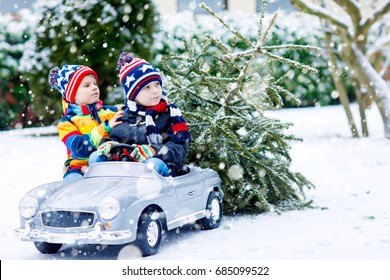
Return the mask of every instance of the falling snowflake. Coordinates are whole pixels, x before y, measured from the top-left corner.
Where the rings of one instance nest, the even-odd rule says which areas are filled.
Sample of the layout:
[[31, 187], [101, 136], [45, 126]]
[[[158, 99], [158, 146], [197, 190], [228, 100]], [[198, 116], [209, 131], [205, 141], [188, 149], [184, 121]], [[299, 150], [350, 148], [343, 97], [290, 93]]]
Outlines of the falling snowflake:
[[243, 177], [243, 173], [244, 171], [242, 167], [240, 165], [236, 164], [237, 165], [233, 165], [229, 168], [228, 173], [229, 178], [231, 178], [233, 180], [239, 180]]

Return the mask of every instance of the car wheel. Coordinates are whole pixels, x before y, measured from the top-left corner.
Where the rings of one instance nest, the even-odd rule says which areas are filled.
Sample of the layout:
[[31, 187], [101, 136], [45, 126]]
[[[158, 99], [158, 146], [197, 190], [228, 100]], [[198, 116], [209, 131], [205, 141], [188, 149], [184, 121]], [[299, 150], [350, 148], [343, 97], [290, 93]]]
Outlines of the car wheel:
[[141, 251], [143, 256], [147, 256], [154, 255], [158, 250], [160, 246], [162, 238], [162, 231], [163, 229], [161, 220], [159, 217], [159, 212], [155, 211], [149, 211], [142, 214], [140, 220], [137, 231], [137, 236], [136, 243], [138, 247], [139, 247]]
[[43, 254], [52, 254], [56, 253], [61, 249], [62, 245], [62, 244], [57, 243], [39, 242], [34, 242], [34, 244], [38, 251], [42, 253]]
[[222, 202], [219, 196], [219, 193], [214, 191], [209, 194], [209, 196], [207, 201], [206, 210], [206, 216], [199, 221], [204, 229], [214, 229], [220, 226], [223, 214]]

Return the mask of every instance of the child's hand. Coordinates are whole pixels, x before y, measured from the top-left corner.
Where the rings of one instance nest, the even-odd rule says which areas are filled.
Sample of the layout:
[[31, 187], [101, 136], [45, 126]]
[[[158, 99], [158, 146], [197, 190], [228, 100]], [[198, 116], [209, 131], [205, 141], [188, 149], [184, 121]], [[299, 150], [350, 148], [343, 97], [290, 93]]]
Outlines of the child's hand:
[[112, 128], [123, 122], [118, 120], [119, 119], [124, 115], [124, 111], [122, 110], [120, 111], [118, 111], [109, 122], [110, 127]]
[[104, 155], [108, 157], [110, 156], [110, 151], [112, 147], [116, 144], [118, 143], [114, 141], [108, 141], [103, 143], [98, 147], [98, 149], [97, 150], [99, 154], [100, 155]]
[[150, 158], [154, 156], [156, 152], [154, 148], [149, 145], [136, 145], [136, 147], [132, 152], [130, 156], [136, 161], [140, 162], [141, 163], [145, 162], [148, 158]]

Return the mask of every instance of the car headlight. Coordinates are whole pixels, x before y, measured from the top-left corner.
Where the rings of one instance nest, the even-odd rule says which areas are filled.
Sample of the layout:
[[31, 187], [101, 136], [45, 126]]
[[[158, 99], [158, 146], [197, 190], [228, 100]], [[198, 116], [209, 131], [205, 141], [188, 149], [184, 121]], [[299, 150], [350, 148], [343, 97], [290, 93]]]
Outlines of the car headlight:
[[38, 208], [38, 200], [31, 196], [27, 196], [23, 198], [22, 199], [19, 204], [19, 209], [21, 216], [25, 219], [29, 219], [35, 216], [37, 212]]
[[100, 202], [98, 208], [99, 213], [102, 218], [106, 220], [110, 220], [116, 217], [119, 212], [120, 208], [119, 202], [113, 197], [104, 197]]

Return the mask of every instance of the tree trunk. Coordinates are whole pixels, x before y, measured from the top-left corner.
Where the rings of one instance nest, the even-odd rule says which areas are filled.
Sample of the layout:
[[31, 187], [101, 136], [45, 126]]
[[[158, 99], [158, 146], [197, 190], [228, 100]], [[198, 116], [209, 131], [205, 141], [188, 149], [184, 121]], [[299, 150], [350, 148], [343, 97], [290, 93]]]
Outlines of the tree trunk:
[[[359, 86], [357, 86], [355, 87], [357, 99], [359, 107], [359, 111], [361, 124], [362, 136], [364, 137], [368, 137], [369, 135], [368, 129], [367, 120], [366, 116], [365, 111], [367, 107], [367, 94], [362, 94], [362, 93]], [[359, 83], [356, 81], [357, 84], [361, 84]]]
[[355, 57], [350, 59], [353, 69], [357, 70], [356, 74], [359, 80], [363, 86], [367, 87], [368, 91], [374, 98], [376, 102], [382, 118], [384, 125], [384, 129], [385, 137], [390, 139], [390, 90], [385, 81], [375, 70], [360, 49], [352, 41], [351, 46], [351, 55]]
[[351, 132], [354, 138], [358, 138], [360, 137], [351, 111], [350, 109], [350, 105], [346, 90], [343, 83], [341, 81], [339, 76], [337, 72], [337, 62], [335, 57], [330, 46], [331, 40], [331, 36], [329, 32], [326, 32], [325, 35], [327, 47], [327, 50], [331, 64], [331, 68], [333, 80], [336, 88], [339, 93], [339, 99], [345, 111]]
[[[390, 12], [390, 1], [385, 1], [368, 14], [360, 8], [359, 1], [347, 0], [334, 0], [335, 3], [348, 14], [349, 17], [335, 16], [331, 9], [327, 8], [323, 0], [320, 6], [304, 0], [290, 0], [290, 2], [303, 12], [314, 15], [337, 28], [337, 33], [344, 43], [343, 48], [342, 60], [349, 66], [359, 83], [368, 89], [368, 93], [376, 103], [380, 112], [384, 126], [384, 133], [386, 138], [390, 138], [390, 90], [385, 81], [375, 70], [363, 53], [365, 51], [369, 32], [372, 26]], [[365, 117], [365, 106], [360, 106], [361, 115]], [[362, 126], [363, 128], [368, 124], [362, 118]]]

